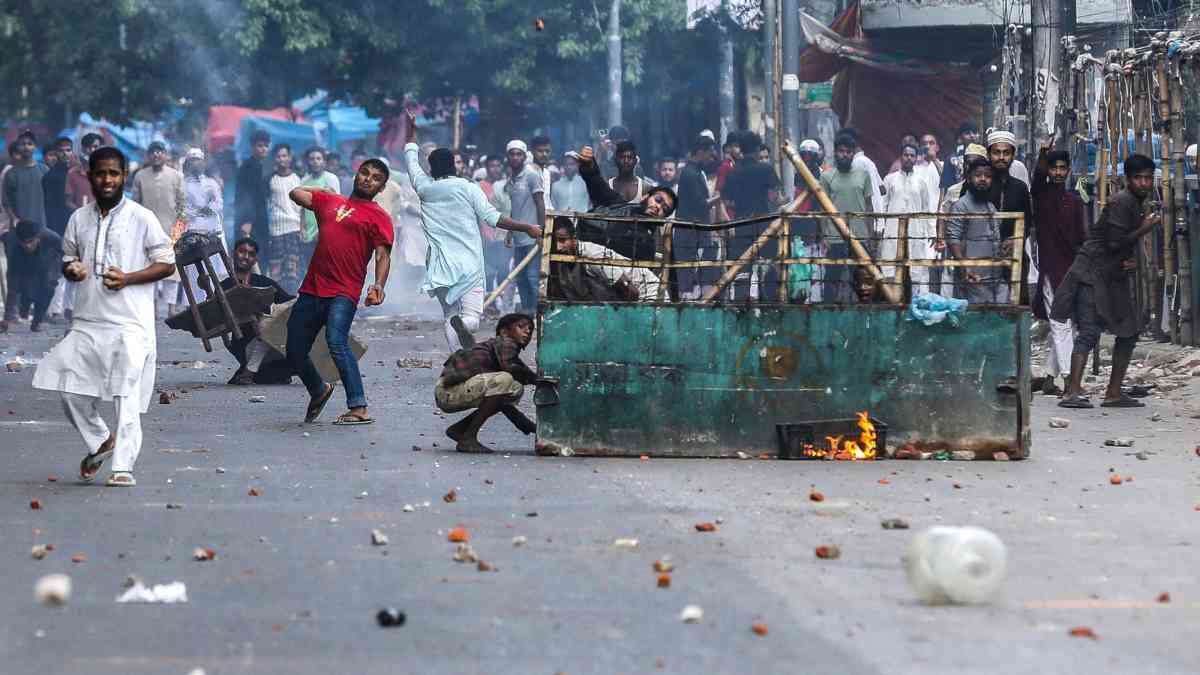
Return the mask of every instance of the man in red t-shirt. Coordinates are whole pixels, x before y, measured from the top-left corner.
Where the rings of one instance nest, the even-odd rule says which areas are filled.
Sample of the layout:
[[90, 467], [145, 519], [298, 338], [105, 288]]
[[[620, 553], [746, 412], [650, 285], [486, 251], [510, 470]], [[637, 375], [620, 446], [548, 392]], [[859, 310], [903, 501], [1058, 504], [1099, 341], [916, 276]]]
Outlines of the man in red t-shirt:
[[321, 378], [309, 356], [313, 344], [322, 327], [326, 330], [326, 341], [346, 392], [348, 412], [338, 417], [334, 425], [359, 425], [372, 423], [357, 362], [349, 347], [349, 333], [365, 280], [367, 264], [374, 252], [375, 282], [369, 286], [365, 301], [366, 306], [380, 305], [384, 300], [384, 289], [390, 269], [390, 256], [394, 235], [391, 217], [372, 200], [385, 186], [389, 177], [389, 168], [379, 159], [368, 159], [361, 164], [354, 178], [354, 189], [349, 199], [317, 187], [293, 188], [289, 196], [297, 204], [315, 213], [319, 234], [313, 255], [288, 322], [287, 357], [311, 395], [304, 421], [311, 423], [317, 419], [332, 395], [334, 387]]

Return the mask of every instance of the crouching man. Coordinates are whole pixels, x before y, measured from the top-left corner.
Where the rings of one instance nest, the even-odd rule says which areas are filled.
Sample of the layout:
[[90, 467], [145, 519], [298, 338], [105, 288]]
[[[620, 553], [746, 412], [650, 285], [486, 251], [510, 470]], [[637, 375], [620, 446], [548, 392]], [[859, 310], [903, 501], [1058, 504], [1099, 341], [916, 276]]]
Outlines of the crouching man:
[[534, 384], [537, 374], [521, 361], [519, 354], [530, 342], [533, 329], [533, 320], [525, 314], [508, 314], [498, 321], [495, 337], [453, 353], [445, 363], [435, 390], [435, 401], [441, 410], [448, 413], [475, 409], [472, 413], [449, 427], [445, 433], [457, 443], [456, 450], [467, 453], [493, 453], [492, 449], [479, 443], [477, 435], [483, 423], [499, 412], [523, 433], [530, 434], [536, 430], [536, 424], [515, 407], [522, 397], [524, 386]]

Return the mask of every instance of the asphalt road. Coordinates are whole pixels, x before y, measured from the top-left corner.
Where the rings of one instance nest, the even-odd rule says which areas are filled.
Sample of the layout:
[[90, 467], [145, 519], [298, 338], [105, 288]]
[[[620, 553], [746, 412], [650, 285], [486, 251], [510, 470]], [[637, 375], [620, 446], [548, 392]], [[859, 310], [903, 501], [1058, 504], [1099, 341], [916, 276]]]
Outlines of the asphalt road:
[[[448, 421], [431, 406], [435, 369], [398, 369], [397, 358], [444, 359], [439, 325], [402, 318], [360, 321], [355, 329], [370, 344], [363, 365], [375, 426], [343, 429], [329, 424], [344, 401], [339, 392], [319, 425], [300, 424], [305, 396], [300, 386], [229, 387], [233, 359], [180, 334], [160, 333], [158, 383], [179, 397], [169, 405], [151, 404], [135, 490], [76, 485], [73, 479], [83, 449], [52, 394], [31, 389], [32, 368], [0, 375], [0, 437], [6, 463], [0, 479], [0, 535], [5, 601], [0, 606], [0, 672], [7, 673], [321, 673], [1195, 673], [1200, 662], [1200, 554], [1200, 421], [1187, 416], [1179, 402], [1152, 399], [1147, 410], [1070, 412], [1066, 430], [1050, 430], [1051, 398], [1035, 402], [1033, 458], [1022, 462], [787, 463], [753, 460], [606, 460], [534, 457], [529, 440], [496, 419], [482, 433], [501, 453], [488, 457], [456, 455], [441, 434]], [[938, 524], [971, 524], [994, 530], [1009, 547], [1009, 574], [999, 600], [985, 607], [925, 607], [915, 601], [899, 559], [917, 529]], [[185, 582], [190, 602], [182, 605], [116, 604], [123, 580], [132, 573], [151, 583]], [[0, 339], [3, 360], [40, 357], [62, 329], [33, 337], [22, 327]], [[75, 591], [64, 607], [42, 607], [32, 599], [35, 580], [54, 571], [71, 575]], [[453, 561], [447, 531], [467, 527], [473, 548], [495, 571]], [[669, 589], [658, 589], [651, 563], [667, 555], [676, 564]], [[385, 605], [407, 612], [406, 626], [382, 629], [374, 616]], [[704, 608], [700, 624], [681, 623], [679, 613], [689, 603]], [[840, 560], [818, 560], [812, 550], [823, 543], [840, 546]], [[882, 530], [880, 520], [906, 518], [913, 530]], [[1103, 446], [1114, 435], [1135, 438], [1133, 449]], [[33, 544], [56, 546], [44, 560], [30, 557]], [[193, 561], [196, 546], [216, 550], [213, 561]], [[1096, 640], [1067, 635], [1077, 625], [1094, 629]], [[699, 533], [694, 524], [719, 519], [717, 532]], [[387, 546], [372, 546], [372, 528], [391, 538]], [[638, 538], [636, 549], [614, 547], [617, 538]], [[1136, 480], [1110, 485], [1110, 470]], [[756, 621], [769, 626], [765, 637], [750, 631]], [[827, 497], [821, 504], [808, 500], [814, 487]]]

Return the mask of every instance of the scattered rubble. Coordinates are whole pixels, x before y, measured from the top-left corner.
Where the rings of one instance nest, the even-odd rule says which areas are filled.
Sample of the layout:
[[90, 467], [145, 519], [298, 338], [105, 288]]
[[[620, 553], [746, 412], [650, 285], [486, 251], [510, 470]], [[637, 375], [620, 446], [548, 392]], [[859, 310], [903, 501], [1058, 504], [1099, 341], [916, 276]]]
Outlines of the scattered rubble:
[[262, 395], [254, 395], [249, 398], [249, 402], [254, 403], [263, 403], [267, 400], [266, 396]]
[[527, 541], [527, 537], [521, 535], [513, 537], [512, 542], [513, 547], [520, 547], [526, 545]]
[[657, 588], [669, 588], [671, 584], [671, 575], [666, 573], [657, 575]]
[[810, 492], [809, 497], [810, 501], [817, 502], [823, 502], [825, 499], [824, 495], [820, 492], [815, 490]]
[[1122, 477], [1118, 474], [1111, 475], [1109, 480], [1112, 485], [1120, 485], [1124, 482]]
[[835, 545], [823, 545], [821, 546], [817, 546], [814, 551], [817, 558], [824, 559], [836, 559], [840, 558], [840, 548]]
[[39, 499], [32, 499], [29, 504], [29, 508], [32, 510], [39, 510], [43, 507]]
[[193, 559], [197, 561], [209, 561], [214, 560], [217, 554], [214, 549], [198, 547], [193, 550]]
[[686, 605], [680, 613], [680, 620], [685, 623], [699, 623], [703, 617], [703, 612], [702, 608], [696, 605]]
[[126, 591], [116, 598], [116, 603], [150, 603], [167, 604], [184, 603], [188, 602], [186, 585], [179, 581], [147, 587], [141, 580], [134, 579], [132, 586], [128, 587]]
[[1077, 637], [1086, 638], [1094, 640], [1098, 640], [1098, 637], [1094, 631], [1089, 627], [1074, 627], [1069, 630], [1069, 635], [1072, 637]]
[[261, 496], [262, 493], [256, 488], [251, 487], [248, 491], [248, 496], [255, 497]]
[[717, 530], [717, 526], [713, 523], [709, 522], [702, 522], [704, 523], [699, 523], [694, 526], [697, 532], [713, 532]]
[[1167, 592], [1162, 592], [1157, 596], [1156, 601], [1161, 604], [1166, 604], [1171, 602], [1171, 595]]
[[403, 513], [404, 512], [413, 512], [415, 511], [415, 507], [411, 504], [405, 504], [402, 508]]
[[31, 550], [31, 555], [35, 560], [43, 560], [54, 547], [50, 544], [45, 545], [34, 545]]
[[87, 556], [83, 554], [76, 554], [71, 556], [70, 562], [80, 564], [78, 563], [83, 563], [87, 561]]
[[764, 623], [758, 622], [751, 625], [751, 629], [754, 634], [764, 637], [768, 635], [768, 626]]
[[1105, 440], [1105, 446], [1114, 447], [1132, 447], [1134, 444], [1134, 440], [1130, 438], [1114, 438]]
[[468, 531], [463, 527], [459, 526], [451, 529], [449, 532], [447, 538], [449, 542], [456, 543], [467, 542], [470, 537]]
[[443, 501], [447, 503], [451, 503], [456, 502], [457, 498], [457, 493], [456, 489], [451, 488], [443, 497]]
[[892, 518], [881, 521], [882, 528], [888, 530], [904, 530], [909, 529], [909, 523], [903, 519], [897, 518]]
[[613, 546], [617, 548], [633, 549], [637, 547], [639, 542], [637, 538], [618, 538], [613, 542]]
[[1048, 421], [1049, 427], [1053, 429], [1066, 429], [1070, 427], [1070, 420], [1066, 418], [1056, 417], [1050, 417]]
[[473, 563], [478, 562], [479, 558], [471, 546], [466, 543], [459, 543], [452, 557], [455, 562], [464, 562]]
[[41, 577], [36, 583], [34, 590], [35, 600], [41, 604], [51, 606], [58, 606], [66, 603], [72, 593], [72, 582], [70, 577], [64, 574], [52, 574]]
[[405, 613], [393, 608], [386, 608], [379, 611], [376, 616], [377, 623], [381, 627], [399, 627], [404, 625], [406, 621], [406, 617]]
[[376, 528], [371, 531], [371, 541], [374, 546], [386, 546], [389, 542], [389, 537]]
[[397, 359], [396, 364], [399, 367], [405, 369], [427, 369], [432, 368], [432, 361], [427, 359], [423, 359], [412, 357], [405, 357], [403, 358]]
[[673, 571], [674, 567], [673, 561], [668, 557], [664, 556], [662, 559], [656, 560], [653, 564], [654, 571], [658, 573], [669, 573]]

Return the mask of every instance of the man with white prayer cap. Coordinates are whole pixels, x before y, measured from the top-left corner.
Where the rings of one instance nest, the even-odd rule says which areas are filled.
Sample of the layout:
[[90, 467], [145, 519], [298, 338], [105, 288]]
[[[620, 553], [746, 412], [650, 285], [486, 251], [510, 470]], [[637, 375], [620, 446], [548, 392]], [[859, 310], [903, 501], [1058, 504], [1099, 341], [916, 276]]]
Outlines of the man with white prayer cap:
[[[1025, 233], [1027, 237], [1032, 232], [1034, 225], [1032, 218], [1031, 199], [1028, 180], [1028, 172], [1022, 163], [1019, 170], [1024, 172], [1024, 179], [1014, 174], [1013, 169], [1018, 163], [1015, 157], [1016, 149], [1016, 139], [1013, 133], [1006, 130], [993, 129], [988, 132], [987, 141], [988, 158], [993, 168], [993, 178], [991, 188], [991, 201], [998, 212], [1024, 212]], [[1005, 241], [1001, 254], [1008, 255], [1011, 250], [1011, 239], [1015, 230], [1015, 221], [1011, 219], [1000, 220], [1000, 237]], [[1027, 269], [1028, 264], [1027, 260], [1022, 269]]]
[[[128, 165], [126, 157], [114, 147], [103, 147], [89, 155], [88, 176], [94, 200], [75, 211], [68, 222], [63, 239], [63, 272], [68, 279], [77, 283], [74, 318], [70, 331], [38, 365], [33, 381], [34, 388], [60, 392], [67, 417], [82, 437], [88, 450], [80, 465], [80, 481], [92, 482], [107, 458], [114, 458], [107, 486], [128, 487], [136, 484], [132, 472], [142, 444], [141, 414], [147, 412], [154, 388], [156, 356], [155, 315], [155, 283], [173, 274], [175, 258], [170, 239], [152, 211], [124, 196]], [[116, 430], [110, 430], [96, 408], [100, 400], [112, 400], [116, 410]]]

